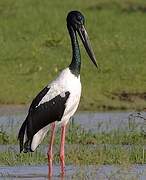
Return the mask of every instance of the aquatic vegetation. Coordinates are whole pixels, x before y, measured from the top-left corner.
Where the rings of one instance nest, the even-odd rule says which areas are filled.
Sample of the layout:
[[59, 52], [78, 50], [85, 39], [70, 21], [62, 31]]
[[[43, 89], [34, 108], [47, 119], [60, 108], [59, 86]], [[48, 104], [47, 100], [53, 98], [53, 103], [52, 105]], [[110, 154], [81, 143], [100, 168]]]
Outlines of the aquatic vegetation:
[[[111, 145], [102, 145], [98, 146], [92, 145], [87, 145], [77, 144], [79, 145], [66, 146], [66, 163], [68, 164], [85, 165], [83, 164], [90, 165], [106, 165], [111, 164], [109, 165], [116, 164], [122, 165], [124, 166], [128, 166], [132, 164], [142, 164], [146, 163], [146, 154], [145, 147], [141, 145], [134, 145], [130, 146], [116, 145], [117, 146]], [[41, 164], [45, 164], [47, 163], [47, 159], [46, 152], [40, 152], [38, 149], [36, 152], [27, 154], [23, 153], [21, 154], [14, 149], [12, 147], [11, 150], [5, 152], [1, 152], [0, 155], [0, 165], [7, 165], [11, 166], [18, 165], [30, 165]], [[59, 164], [59, 155], [57, 150], [55, 149], [56, 151], [54, 155], [54, 159], [55, 163]], [[59, 149], [59, 147], [56, 148]]]
[[[72, 121], [68, 129], [68, 133], [66, 137], [66, 163], [69, 164], [87, 165], [90, 164], [117, 164], [124, 165], [136, 164], [142, 164], [146, 163], [146, 152], [145, 148], [146, 139], [145, 134], [141, 131], [137, 131], [135, 122], [131, 120], [129, 127], [122, 129], [118, 128], [114, 130], [108, 131], [108, 125], [107, 128], [107, 132], [97, 131], [85, 130], [81, 126], [76, 124]], [[47, 162], [47, 158], [46, 154], [47, 150], [48, 138], [49, 134], [44, 140], [36, 152], [27, 154], [20, 154], [18, 150], [14, 145], [18, 144], [17, 139], [14, 135], [9, 134], [9, 135], [2, 132], [2, 136], [0, 136], [0, 140], [1, 144], [7, 144], [6, 143], [11, 145], [4, 151], [0, 152], [0, 165], [36, 164], [43, 164]], [[55, 162], [58, 163], [59, 161], [59, 154], [58, 156], [60, 138], [59, 133], [59, 129], [56, 133], [55, 144], [58, 144], [54, 147], [55, 149], [55, 155], [54, 153]], [[6, 139], [6, 141], [3, 140]]]
[[47, 160], [46, 155], [41, 153], [41, 152], [36, 151], [33, 155], [33, 153], [27, 153], [29, 154], [23, 153], [21, 153], [21, 154], [15, 151], [16, 150], [12, 148], [12, 149], [6, 152], [1, 152], [0, 155], [0, 165], [6, 165], [13, 166], [18, 164], [21, 165], [23, 164], [24, 165], [42, 164], [43, 164], [47, 162]]
[[2, 131], [0, 131], [0, 144], [8, 144], [9, 142], [9, 137], [6, 132]]

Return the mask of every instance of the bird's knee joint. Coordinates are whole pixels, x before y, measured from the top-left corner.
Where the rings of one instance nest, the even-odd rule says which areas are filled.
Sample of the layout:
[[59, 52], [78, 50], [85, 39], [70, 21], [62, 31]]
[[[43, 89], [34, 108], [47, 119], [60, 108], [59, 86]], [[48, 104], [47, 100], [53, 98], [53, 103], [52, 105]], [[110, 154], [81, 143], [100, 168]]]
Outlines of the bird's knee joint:
[[63, 161], [64, 161], [64, 154], [60, 154], [60, 160]]
[[49, 153], [47, 153], [47, 154], [49, 161], [53, 160], [53, 154]]

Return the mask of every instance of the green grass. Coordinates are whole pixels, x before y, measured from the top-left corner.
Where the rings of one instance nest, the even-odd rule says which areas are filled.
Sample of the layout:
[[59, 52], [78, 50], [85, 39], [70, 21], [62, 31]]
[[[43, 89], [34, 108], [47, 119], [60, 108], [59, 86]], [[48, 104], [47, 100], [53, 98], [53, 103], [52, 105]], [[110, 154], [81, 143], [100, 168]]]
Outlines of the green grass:
[[51, 1], [45, 0], [41, 1], [37, 0], [0, 0], [0, 42], [1, 46], [0, 51], [0, 80], [1, 84], [0, 91], [0, 104], [25, 104], [30, 103], [34, 96], [65, 67], [70, 63], [71, 57], [71, 52], [70, 41], [66, 26], [66, 15], [70, 10], [75, 9], [82, 11], [87, 20], [86, 25], [96, 56], [101, 68], [101, 72], [97, 71], [89, 61], [83, 48], [81, 46], [82, 58], [82, 63], [81, 78], [83, 87], [83, 91], [80, 106], [80, 110], [118, 109], [141, 109], [145, 107], [146, 75], [145, 67], [146, 63], [145, 59], [146, 55], [146, 32], [145, 34], [146, 25], [145, 21], [146, 15], [145, 11], [146, 5], [145, 0], [125, 0], [121, 1], [115, 0], [92, 0], [92, 2], [88, 0], [83, 1], [65, 0], [60, 1], [58, 0]]
[[[132, 130], [128, 132], [126, 127], [125, 130], [120, 128], [116, 130], [113, 130], [107, 133], [102, 132], [98, 132], [86, 131], [79, 126], [75, 124], [71, 124], [68, 130], [66, 138], [66, 144], [65, 148], [66, 156], [66, 164], [88, 165], [93, 164], [99, 165], [108, 164], [117, 164], [125, 166], [128, 166], [132, 164], [142, 164], [146, 163], [146, 149], [145, 151], [146, 138], [145, 133], [141, 131], [136, 131], [136, 124], [132, 123], [129, 127], [133, 126], [134, 128], [128, 130]], [[18, 143], [16, 138], [14, 135], [8, 134], [4, 132], [0, 132], [0, 144], [7, 145], [12, 145], [4, 152], [0, 152], [0, 165], [18, 165], [47, 164], [47, 156], [44, 152], [44, 147], [48, 147], [48, 141], [49, 137], [47, 136], [41, 144], [39, 148], [34, 153], [20, 154], [13, 146]], [[59, 164], [59, 156], [60, 134], [59, 130], [56, 133], [54, 149], [54, 162]]]
[[[142, 145], [134, 146], [130, 148], [126, 148], [121, 145], [119, 146], [113, 146], [113, 147], [105, 145], [100, 147], [96, 147], [81, 145], [81, 144], [78, 146], [74, 146], [74, 144], [71, 148], [67, 148], [66, 152], [65, 153], [66, 160], [66, 164], [87, 165], [106, 165], [111, 164], [109, 165], [116, 164], [122, 165], [124, 166], [128, 166], [134, 164], [145, 164], [146, 162], [146, 152], [143, 146]], [[34, 152], [35, 153], [20, 154], [12, 149], [10, 150], [12, 151], [1, 152], [0, 155], [0, 165], [7, 165], [11, 166], [18, 165], [30, 165], [47, 164], [47, 155], [43, 153], [38, 151]], [[56, 152], [54, 155], [54, 163], [59, 163], [59, 153]]]

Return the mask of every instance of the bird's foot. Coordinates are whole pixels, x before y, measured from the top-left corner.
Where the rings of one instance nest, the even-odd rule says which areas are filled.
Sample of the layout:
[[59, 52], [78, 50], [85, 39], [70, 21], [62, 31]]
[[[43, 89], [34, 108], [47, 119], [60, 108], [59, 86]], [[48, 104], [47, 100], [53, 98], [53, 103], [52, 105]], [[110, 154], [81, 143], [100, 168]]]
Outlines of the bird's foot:
[[61, 168], [60, 176], [63, 177], [65, 176], [65, 166], [63, 169]]
[[51, 177], [52, 177], [53, 173], [53, 164], [52, 166], [53, 159], [53, 155], [49, 153], [48, 154], [48, 176]]
[[60, 158], [61, 170], [61, 176], [64, 176], [65, 174], [65, 168], [64, 155], [61, 155]]

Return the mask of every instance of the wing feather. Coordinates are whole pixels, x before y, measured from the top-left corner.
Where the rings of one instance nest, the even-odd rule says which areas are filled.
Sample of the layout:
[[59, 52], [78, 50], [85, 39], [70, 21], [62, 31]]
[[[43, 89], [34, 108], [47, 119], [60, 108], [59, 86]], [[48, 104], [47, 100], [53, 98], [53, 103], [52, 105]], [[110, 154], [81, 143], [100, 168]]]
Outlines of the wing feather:
[[[69, 97], [70, 93], [71, 92], [67, 91], [63, 94], [62, 93], [58, 95], [52, 99], [37, 106], [40, 101], [48, 91], [48, 88], [43, 91], [44, 92], [46, 93], [41, 93], [38, 97], [37, 95], [37, 99], [33, 100], [27, 117], [20, 130], [19, 134], [21, 134], [21, 138], [19, 138], [20, 144], [20, 148], [22, 152], [22, 147], [23, 147], [25, 152], [32, 151], [31, 149], [31, 145], [33, 137], [37, 132], [49, 124], [56, 121], [60, 121], [62, 117], [66, 107], [66, 102]], [[24, 129], [26, 129], [27, 139], [27, 140], [25, 143], [21, 140], [25, 138], [24, 137], [25, 130]], [[25, 128], [24, 127], [25, 125]]]
[[46, 87], [41, 91], [40, 91], [38, 95], [34, 98], [30, 106], [29, 111], [31, 111], [37, 107], [35, 106], [38, 106], [43, 97], [47, 94], [50, 88]]

